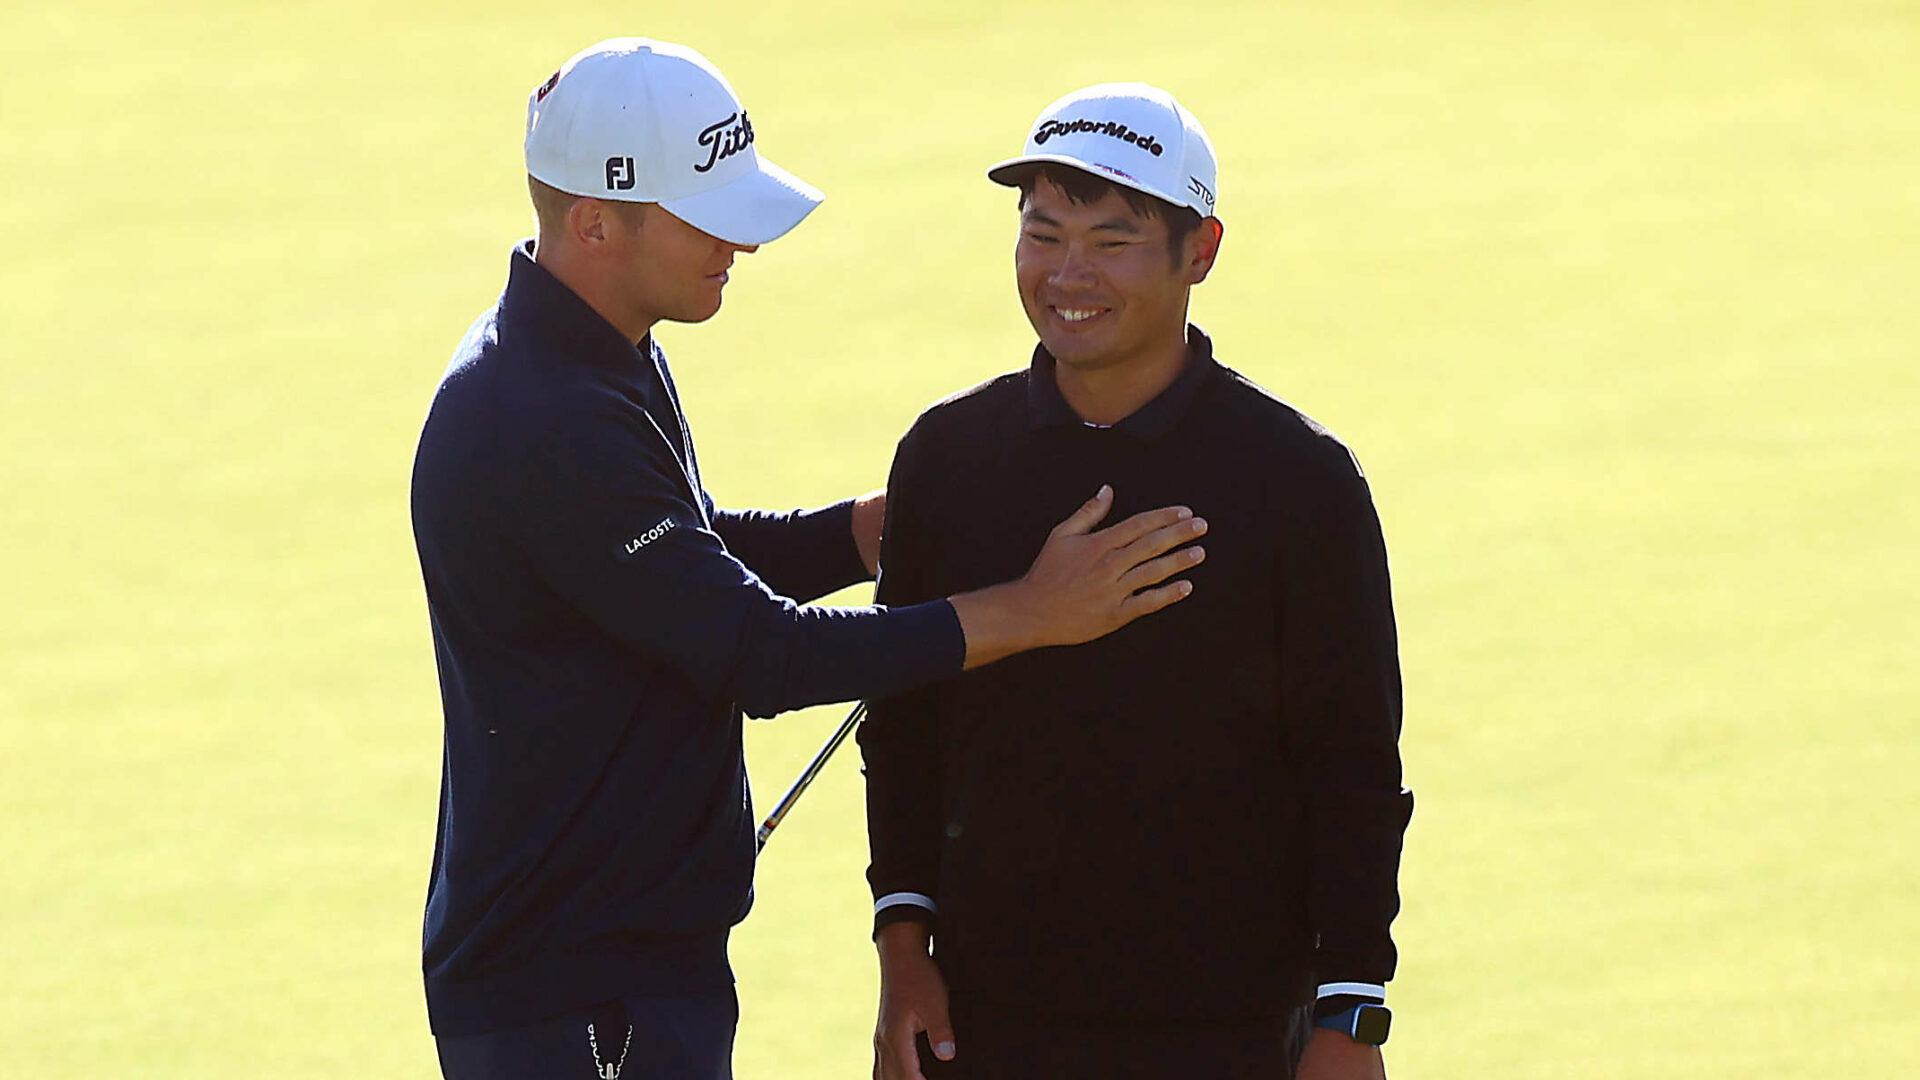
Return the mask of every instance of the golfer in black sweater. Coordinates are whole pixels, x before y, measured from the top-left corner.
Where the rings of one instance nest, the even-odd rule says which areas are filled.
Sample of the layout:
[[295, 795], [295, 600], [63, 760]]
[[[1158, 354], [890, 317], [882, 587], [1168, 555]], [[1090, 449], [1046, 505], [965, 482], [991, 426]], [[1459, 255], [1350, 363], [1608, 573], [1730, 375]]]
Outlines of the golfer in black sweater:
[[1079, 649], [1041, 651], [873, 703], [863, 734], [881, 987], [876, 1074], [886, 1078], [1275, 1078], [1380, 1080], [1400, 844], [1413, 802], [1400, 783], [1401, 691], [1385, 549], [1366, 480], [1348, 449], [1325, 429], [1216, 360], [1209, 338], [1187, 322], [1188, 291], [1211, 272], [1221, 241], [1212, 150], [1196, 120], [1162, 90], [1116, 83], [1066, 96], [1039, 117], [1022, 156], [993, 168], [991, 178], [1019, 188], [1018, 290], [1040, 341], [1029, 366], [938, 403], [902, 439], [893, 467], [879, 593], [882, 603], [911, 604], [1012, 573], [1091, 477], [1114, 477], [1123, 505], [1179, 501], [1211, 521], [1204, 559], [1189, 555], [1193, 600]]

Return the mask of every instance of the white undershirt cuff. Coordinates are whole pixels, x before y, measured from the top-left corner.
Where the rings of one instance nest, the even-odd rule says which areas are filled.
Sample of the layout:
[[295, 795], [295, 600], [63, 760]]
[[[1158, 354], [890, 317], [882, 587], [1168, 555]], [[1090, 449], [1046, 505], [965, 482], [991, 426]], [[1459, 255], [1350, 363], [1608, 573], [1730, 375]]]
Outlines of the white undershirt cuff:
[[874, 911], [877, 915], [886, 908], [902, 905], [910, 905], [923, 908], [932, 913], [937, 913], [937, 905], [931, 897], [921, 893], [901, 891], [888, 894], [876, 899]]
[[1384, 1003], [1387, 988], [1382, 984], [1375, 984], [1356, 982], [1335, 982], [1320, 984], [1316, 998], [1322, 999], [1338, 995], [1346, 995], [1368, 997]]

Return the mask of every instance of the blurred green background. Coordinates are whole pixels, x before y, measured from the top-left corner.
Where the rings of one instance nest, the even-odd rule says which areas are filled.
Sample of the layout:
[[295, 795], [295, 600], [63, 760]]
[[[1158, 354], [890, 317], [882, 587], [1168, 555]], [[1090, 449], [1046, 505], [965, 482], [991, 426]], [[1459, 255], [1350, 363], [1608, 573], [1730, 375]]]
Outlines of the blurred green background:
[[[0, 9], [0, 357], [0, 604], [0, 1076], [434, 1076], [417, 957], [439, 763], [438, 691], [405, 508], [412, 443], [446, 354], [503, 282], [510, 243], [530, 230], [518, 153], [526, 93], [574, 50], [605, 35], [644, 34], [695, 44], [727, 72], [753, 112], [762, 151], [830, 193], [806, 226], [740, 264], [717, 321], [663, 328], [716, 497], [731, 505], [812, 505], [883, 482], [893, 442], [926, 402], [1023, 361], [1031, 340], [1011, 285], [1012, 198], [981, 178], [1053, 96], [1090, 82], [1137, 77], [1171, 88], [1207, 125], [1220, 151], [1224, 259], [1194, 303], [1225, 359], [1327, 423], [1357, 448], [1371, 473], [1394, 559], [1409, 705], [1404, 754], [1421, 806], [1408, 839], [1391, 1073], [1404, 1078], [1895, 1076], [1914, 1069], [1920, 793], [1920, 438], [1920, 9], [1906, 2], [1052, 3], [634, 5], [8, 3]], [[755, 914], [735, 937], [744, 1012], [736, 1065], [743, 1078], [865, 1076], [874, 1001], [858, 780], [852, 753], [836, 761], [768, 849]], [[751, 767], [762, 806], [777, 797], [844, 710], [827, 708], [749, 728]]]

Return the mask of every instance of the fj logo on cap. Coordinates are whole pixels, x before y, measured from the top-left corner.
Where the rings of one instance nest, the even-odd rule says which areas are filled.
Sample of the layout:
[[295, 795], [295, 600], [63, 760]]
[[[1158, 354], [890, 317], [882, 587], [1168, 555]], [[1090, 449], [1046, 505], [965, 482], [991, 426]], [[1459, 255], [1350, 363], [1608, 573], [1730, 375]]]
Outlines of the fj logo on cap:
[[1132, 131], [1125, 125], [1110, 121], [1100, 122], [1083, 119], [1065, 121], [1051, 120], [1042, 123], [1033, 136], [1034, 145], [1043, 145], [1053, 137], [1079, 133], [1098, 133], [1136, 145], [1157, 157], [1164, 153], [1164, 148], [1152, 135]]
[[610, 190], [629, 190], [634, 188], [636, 183], [635, 163], [632, 157], [613, 156], [607, 159], [605, 165], [606, 187]]
[[754, 142], [754, 130], [745, 112], [741, 111], [703, 129], [698, 136], [698, 144], [709, 149], [706, 162], [694, 166], [695, 172], [704, 173], [710, 171], [717, 163], [745, 149]]

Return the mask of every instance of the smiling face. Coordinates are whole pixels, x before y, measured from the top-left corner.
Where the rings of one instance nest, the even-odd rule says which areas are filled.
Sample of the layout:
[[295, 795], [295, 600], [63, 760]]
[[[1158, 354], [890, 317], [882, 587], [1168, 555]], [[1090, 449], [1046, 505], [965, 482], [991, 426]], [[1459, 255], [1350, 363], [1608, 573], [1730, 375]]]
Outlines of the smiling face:
[[1077, 202], [1044, 175], [1037, 177], [1024, 204], [1015, 256], [1017, 284], [1028, 319], [1050, 354], [1061, 364], [1083, 372], [1180, 361], [1184, 356], [1188, 291], [1211, 267], [1218, 232], [1204, 227], [1183, 238], [1177, 251], [1170, 252], [1168, 224], [1162, 215], [1140, 212], [1114, 188], [1095, 201]]

